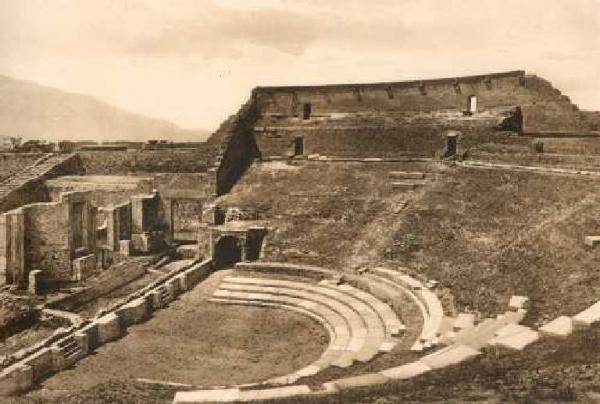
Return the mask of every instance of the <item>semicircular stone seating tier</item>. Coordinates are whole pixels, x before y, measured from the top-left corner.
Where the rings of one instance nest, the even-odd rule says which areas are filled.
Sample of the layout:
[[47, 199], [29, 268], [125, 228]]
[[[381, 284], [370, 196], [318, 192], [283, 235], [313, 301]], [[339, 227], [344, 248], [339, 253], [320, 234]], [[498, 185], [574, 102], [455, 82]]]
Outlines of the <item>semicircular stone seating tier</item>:
[[318, 284], [278, 279], [255, 278], [238, 276], [232, 276], [224, 279], [220, 286], [213, 295], [213, 301], [237, 304], [269, 305], [273, 307], [290, 308], [298, 312], [308, 314], [319, 321], [330, 333], [330, 342], [322, 356], [314, 363], [290, 375], [269, 380], [268, 383], [289, 384], [304, 376], [312, 375], [329, 366], [348, 367], [355, 362], [368, 362], [381, 352], [390, 352], [397, 344], [396, 338], [406, 328], [389, 306], [375, 298], [348, 285], [336, 285], [324, 282]]
[[[439, 299], [427, 286], [403, 272], [382, 268], [374, 268], [360, 275], [344, 274], [345, 284], [339, 284], [340, 273], [313, 266], [263, 262], [237, 263], [236, 268], [244, 271], [244, 276], [238, 273], [225, 279], [211, 300], [222, 303], [284, 308], [306, 315], [323, 324], [330, 336], [329, 346], [317, 361], [289, 375], [257, 383], [226, 387], [204, 387], [200, 390], [177, 392], [173, 404], [216, 402], [238, 402], [328, 394], [351, 388], [386, 383], [390, 381], [411, 378], [436, 369], [462, 362], [480, 354], [480, 349], [488, 345], [502, 346], [504, 340], [525, 335], [528, 341], [534, 340], [538, 333], [518, 324], [525, 315], [525, 310], [513, 308], [494, 318], [487, 318], [476, 325], [462, 328], [456, 325], [460, 320], [452, 319], [454, 326], [450, 332], [444, 332], [444, 313]], [[407, 294], [419, 308], [423, 318], [421, 333], [412, 350], [424, 350], [439, 343], [448, 345], [413, 362], [391, 367], [382, 371], [335, 379], [318, 386], [299, 385], [294, 384], [300, 377], [313, 375], [328, 366], [346, 367], [355, 361], [365, 361], [381, 352], [392, 350], [397, 342], [396, 337], [406, 329], [389, 305], [402, 304], [401, 294]], [[265, 278], [264, 273], [292, 275], [299, 277], [299, 281]], [[249, 277], [253, 273], [262, 272], [263, 276]]]

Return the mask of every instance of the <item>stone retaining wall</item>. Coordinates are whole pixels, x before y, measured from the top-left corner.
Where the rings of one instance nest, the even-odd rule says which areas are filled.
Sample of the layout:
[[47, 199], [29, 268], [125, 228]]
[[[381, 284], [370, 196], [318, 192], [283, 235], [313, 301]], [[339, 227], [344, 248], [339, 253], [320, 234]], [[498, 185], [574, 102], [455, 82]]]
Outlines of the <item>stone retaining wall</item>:
[[[37, 383], [55, 372], [59, 371], [84, 357], [102, 344], [119, 339], [125, 332], [126, 328], [146, 320], [151, 317], [152, 312], [164, 307], [179, 294], [191, 289], [209, 275], [213, 271], [211, 259], [175, 270], [163, 276], [142, 289], [131, 294], [108, 309], [101, 311], [93, 321], [61, 332], [37, 345], [27, 352], [27, 356], [7, 367], [0, 372], [0, 396], [5, 396], [17, 394], [30, 390]], [[74, 355], [65, 355], [60, 348], [68, 338], [74, 338], [77, 344], [78, 350]], [[166, 287], [168, 291], [168, 299], [160, 299], [160, 304], [156, 305], [154, 296]]]

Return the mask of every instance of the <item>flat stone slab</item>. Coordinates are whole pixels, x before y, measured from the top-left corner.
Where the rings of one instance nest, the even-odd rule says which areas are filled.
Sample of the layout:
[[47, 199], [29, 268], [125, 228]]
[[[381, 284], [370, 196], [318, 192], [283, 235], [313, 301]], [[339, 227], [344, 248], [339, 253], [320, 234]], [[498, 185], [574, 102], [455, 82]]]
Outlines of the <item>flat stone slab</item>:
[[490, 342], [494, 345], [499, 346], [510, 349], [517, 350], [522, 350], [528, 345], [538, 340], [539, 338], [539, 333], [530, 329], [526, 329], [526, 330], [518, 333], [501, 336], [495, 338]]
[[391, 183], [392, 189], [403, 190], [413, 190], [425, 184], [423, 182], [409, 181], [395, 181]]
[[408, 364], [392, 368], [387, 369], [383, 371], [379, 372], [384, 376], [390, 379], [396, 379], [396, 380], [412, 378], [432, 370], [433, 369], [421, 361], [417, 361]]
[[203, 390], [181, 392], [177, 392], [173, 401], [173, 404], [181, 404], [186, 403], [190, 404], [194, 403], [213, 402], [226, 402], [239, 400], [240, 396], [240, 391], [237, 389], [225, 389]]
[[458, 330], [473, 328], [475, 324], [475, 315], [472, 313], [460, 313], [457, 317], [455, 323], [454, 321], [453, 327], [455, 331], [460, 331]]
[[521, 309], [525, 307], [525, 306], [529, 300], [528, 297], [524, 296], [515, 295], [510, 298], [509, 303], [509, 308], [515, 310]]
[[594, 304], [588, 308], [579, 313], [573, 317], [573, 324], [577, 327], [586, 327], [591, 325], [596, 322], [600, 321], [600, 301]]
[[522, 325], [516, 324], [507, 324], [496, 331], [495, 334], [498, 337], [502, 337], [516, 334], [530, 330], [532, 330], [530, 328]]
[[586, 236], [584, 240], [585, 245], [589, 247], [594, 248], [596, 245], [600, 243], [600, 236]]
[[241, 401], [264, 400], [270, 399], [294, 397], [302, 395], [307, 395], [311, 393], [311, 391], [309, 387], [305, 385], [299, 385], [295, 386], [290, 386], [266, 389], [248, 390], [240, 391], [239, 400]]
[[424, 363], [432, 369], [437, 369], [460, 363], [481, 354], [481, 352], [468, 346], [460, 344], [456, 344], [440, 350], [424, 357], [419, 360]]
[[554, 336], [563, 337], [567, 336], [571, 334], [573, 330], [573, 321], [570, 317], [566, 316], [561, 316], [549, 322], [540, 328], [539, 327], [539, 332], [545, 335], [550, 336]]
[[389, 378], [380, 373], [368, 373], [357, 376], [339, 379], [331, 381], [326, 384], [331, 385], [337, 390], [342, 390], [360, 387], [375, 385], [379, 384], [383, 384], [389, 381]]

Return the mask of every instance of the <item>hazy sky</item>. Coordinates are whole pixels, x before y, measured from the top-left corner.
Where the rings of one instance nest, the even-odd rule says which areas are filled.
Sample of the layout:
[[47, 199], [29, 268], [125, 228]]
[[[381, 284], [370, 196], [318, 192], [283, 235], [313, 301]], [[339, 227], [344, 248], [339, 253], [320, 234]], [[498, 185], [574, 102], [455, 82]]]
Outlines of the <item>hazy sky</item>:
[[186, 127], [213, 129], [245, 101], [254, 85], [269, 85], [383, 81], [453, 76], [517, 69], [524, 69], [549, 79], [583, 109], [600, 109], [600, 0], [185, 0], [0, 0], [0, 74], [33, 81], [71, 91], [94, 95], [112, 104], [154, 117], [168, 119]]

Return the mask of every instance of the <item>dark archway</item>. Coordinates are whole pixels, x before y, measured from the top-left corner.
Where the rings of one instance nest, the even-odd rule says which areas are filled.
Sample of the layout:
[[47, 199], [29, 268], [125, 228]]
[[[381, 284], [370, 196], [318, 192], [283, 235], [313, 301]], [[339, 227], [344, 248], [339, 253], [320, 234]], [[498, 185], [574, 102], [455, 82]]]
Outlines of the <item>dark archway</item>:
[[216, 268], [224, 268], [232, 266], [236, 263], [241, 261], [242, 254], [239, 243], [236, 237], [232, 236], [222, 236], [217, 242], [214, 247], [213, 258], [213, 263]]

